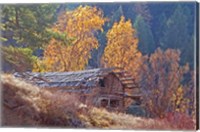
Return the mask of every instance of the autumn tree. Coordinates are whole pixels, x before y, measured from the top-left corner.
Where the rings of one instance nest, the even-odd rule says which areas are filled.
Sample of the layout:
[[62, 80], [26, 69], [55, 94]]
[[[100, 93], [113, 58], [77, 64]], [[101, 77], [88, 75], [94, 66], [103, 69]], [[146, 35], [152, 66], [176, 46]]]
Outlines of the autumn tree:
[[120, 21], [119, 22], [115, 22], [111, 29], [108, 32], [106, 36], [107, 38], [107, 45], [104, 52], [102, 59], [102, 63], [104, 67], [119, 67], [124, 69], [130, 71], [133, 76], [136, 76], [137, 72], [136, 72], [139, 66], [139, 58], [141, 57], [141, 53], [138, 50], [138, 40], [135, 35], [135, 29], [133, 28], [130, 20], [126, 21], [125, 22], [125, 18], [122, 16]]
[[188, 71], [188, 74], [186, 80], [184, 80], [184, 83], [183, 88], [185, 93], [184, 97], [188, 99], [188, 103], [186, 107], [183, 108], [186, 109], [187, 109], [187, 114], [193, 117], [194, 119], [196, 116], [196, 105], [197, 101], [196, 103], [195, 83], [197, 81], [196, 78], [196, 71], [192, 70], [191, 69], [189, 73]]
[[[44, 52], [44, 59], [42, 63], [46, 66], [46, 71], [61, 71], [80, 70], [84, 69], [88, 62], [88, 60], [91, 56], [90, 51], [98, 47], [98, 42], [95, 36], [96, 31], [98, 30], [102, 30], [102, 26], [103, 26], [106, 20], [103, 16], [103, 12], [95, 7], [85, 6], [79, 6], [79, 7], [72, 11], [68, 11], [60, 14], [58, 18], [58, 20], [52, 29], [52, 31], [57, 33], [60, 34], [65, 33], [69, 39], [70, 37], [71, 39], [70, 44], [63, 44], [63, 42], [53, 38], [50, 42], [48, 46], [46, 48]], [[37, 70], [39, 68], [36, 68], [36, 72]]]
[[141, 90], [143, 94], [143, 102], [147, 110], [152, 117], [164, 117], [166, 113], [171, 112], [180, 112], [187, 113], [189, 100], [185, 97], [187, 93], [184, 87], [186, 87], [181, 83], [184, 77], [184, 74], [188, 72], [189, 71], [189, 67], [188, 65], [182, 66], [180, 66], [180, 50], [168, 49], [166, 51], [162, 51], [160, 48], [155, 51], [155, 53], [151, 54], [149, 58], [148, 56], [143, 57], [143, 65], [141, 65], [140, 70], [140, 84]]
[[[101, 7], [101, 10], [103, 6], [104, 12], [106, 6], [108, 10], [113, 9], [114, 10], [112, 14], [113, 15], [108, 16], [109, 20], [108, 22], [107, 20], [107, 24], [106, 22], [104, 26], [104, 31], [100, 33], [98, 33], [97, 40], [98, 38], [99, 45], [98, 49], [93, 50], [92, 52], [92, 56], [90, 60], [89, 61], [88, 66], [90, 67], [94, 67], [96, 68], [101, 66], [101, 60], [104, 50], [106, 46], [106, 35], [108, 31], [112, 26], [114, 23], [115, 22], [119, 21], [121, 16], [122, 16], [124, 12], [123, 13], [122, 5], [120, 5], [116, 7], [116, 5], [109, 5], [109, 7], [106, 3], [106, 5], [102, 6], [99, 7]], [[112, 12], [105, 12], [108, 13], [105, 15], [107, 15]], [[111, 8], [109, 9], [108, 8]]]

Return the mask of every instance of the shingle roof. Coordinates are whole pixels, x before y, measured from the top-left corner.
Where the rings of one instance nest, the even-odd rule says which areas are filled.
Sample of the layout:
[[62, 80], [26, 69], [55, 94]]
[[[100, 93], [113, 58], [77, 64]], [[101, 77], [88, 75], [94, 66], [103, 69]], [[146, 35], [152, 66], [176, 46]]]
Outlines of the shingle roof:
[[39, 86], [40, 87], [50, 87], [48, 88], [55, 87], [66, 87], [64, 86], [71, 87], [69, 86], [76, 87], [82, 86], [85, 87], [92, 87], [96, 86], [97, 82], [98, 82], [100, 77], [104, 76], [112, 72], [113, 68], [97, 68], [99, 69], [94, 69], [81, 71], [71, 72], [51, 72], [41, 73], [33, 72], [15, 73], [14, 76], [17, 77], [21, 78], [24, 80], [28, 82]]
[[124, 87], [124, 88], [128, 88], [132, 89], [133, 88], [137, 88], [134, 78], [132, 78], [131, 74], [124, 70], [120, 68], [96, 68], [98, 69], [93, 69], [80, 71], [64, 72], [49, 72], [43, 73], [33, 72], [15, 73], [14, 76], [22, 79], [30, 83], [38, 86], [42, 88], [50, 88], [61, 87], [59, 88], [66, 87], [74, 87], [72, 88], [79, 87], [83, 87], [81, 88], [88, 87], [94, 87], [98, 85], [99, 81], [99, 79], [101, 79], [107, 75], [111, 73], [114, 73], [116, 76], [121, 82]]

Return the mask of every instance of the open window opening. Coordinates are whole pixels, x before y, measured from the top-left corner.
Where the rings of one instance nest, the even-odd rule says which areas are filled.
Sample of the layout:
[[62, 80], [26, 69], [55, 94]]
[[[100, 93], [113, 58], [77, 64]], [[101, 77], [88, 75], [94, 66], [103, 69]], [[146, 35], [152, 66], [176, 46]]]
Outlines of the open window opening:
[[105, 84], [103, 79], [99, 79], [99, 84], [101, 87], [105, 87]]
[[110, 102], [106, 99], [102, 99], [101, 102], [101, 107], [107, 107], [108, 106], [108, 102]]
[[119, 100], [110, 100], [110, 107], [111, 107], [115, 108], [119, 106]]

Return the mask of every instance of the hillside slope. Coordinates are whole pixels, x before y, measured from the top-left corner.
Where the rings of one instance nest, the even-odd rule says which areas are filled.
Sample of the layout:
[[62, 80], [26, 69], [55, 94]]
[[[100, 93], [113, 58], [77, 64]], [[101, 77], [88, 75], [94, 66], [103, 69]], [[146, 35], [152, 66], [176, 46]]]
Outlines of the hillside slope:
[[185, 126], [180, 127], [175, 124], [171, 123], [164, 119], [148, 119], [137, 117], [132, 116], [124, 113], [119, 113], [109, 112], [104, 109], [86, 106], [80, 103], [76, 98], [78, 95], [69, 94], [65, 94], [57, 92], [52, 94], [51, 92], [44, 90], [32, 85], [28, 84], [21, 80], [17, 79], [10, 75], [1, 75], [1, 80], [2, 86], [1, 88], [3, 96], [2, 101], [3, 101], [2, 114], [2, 126], [19, 126], [23, 127], [27, 126], [36, 127], [59, 127], [82, 128], [100, 128], [123, 129], [184, 129], [193, 129], [193, 127], [183, 127]]

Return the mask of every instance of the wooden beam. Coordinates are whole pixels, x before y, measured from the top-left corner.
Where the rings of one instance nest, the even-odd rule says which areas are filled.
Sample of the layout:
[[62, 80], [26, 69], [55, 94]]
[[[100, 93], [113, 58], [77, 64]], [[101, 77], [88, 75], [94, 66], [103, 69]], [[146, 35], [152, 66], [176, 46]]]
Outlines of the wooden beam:
[[132, 76], [130, 75], [121, 75], [117, 74], [115, 75], [119, 78], [132, 78]]
[[131, 78], [132, 76], [133, 75], [129, 75], [125, 74], [127, 75], [121, 75], [126, 78]]
[[124, 86], [124, 89], [130, 89], [139, 88], [137, 86]]
[[128, 84], [123, 84], [127, 87], [136, 87], [137, 85], [132, 83], [130, 84], [126, 83]]
[[139, 88], [136, 88], [132, 89], [126, 89], [126, 92], [129, 93], [135, 94], [140, 93], [140, 89]]
[[131, 85], [131, 86], [135, 84], [134, 82], [122, 82], [123, 85]]
[[139, 94], [135, 94], [129, 95], [125, 93], [121, 92], [116, 92], [115, 94], [121, 95], [125, 97], [126, 98], [130, 98], [137, 99], [141, 97], [143, 95]]
[[127, 80], [124, 79], [119, 81], [126, 82], [135, 82], [135, 81], [131, 79], [127, 79]]

